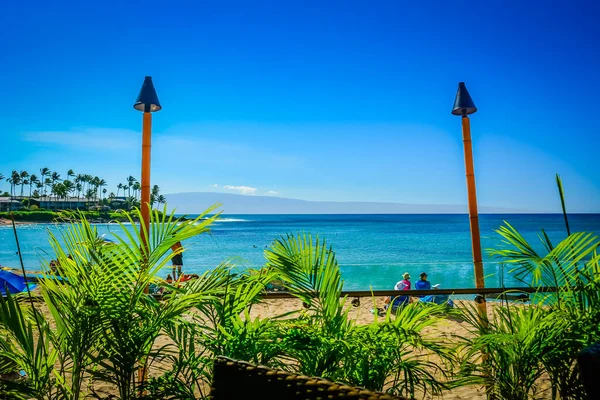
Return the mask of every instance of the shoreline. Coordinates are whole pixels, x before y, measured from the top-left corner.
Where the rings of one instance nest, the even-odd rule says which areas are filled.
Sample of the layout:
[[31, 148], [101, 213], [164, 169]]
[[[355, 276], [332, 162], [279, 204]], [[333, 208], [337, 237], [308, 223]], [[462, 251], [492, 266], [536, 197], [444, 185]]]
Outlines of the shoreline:
[[[0, 218], [0, 226], [11, 226], [12, 224], [12, 220], [4, 218]], [[39, 223], [40, 222], [22, 221], [15, 221], [15, 225], [26, 225], [35, 223]]]

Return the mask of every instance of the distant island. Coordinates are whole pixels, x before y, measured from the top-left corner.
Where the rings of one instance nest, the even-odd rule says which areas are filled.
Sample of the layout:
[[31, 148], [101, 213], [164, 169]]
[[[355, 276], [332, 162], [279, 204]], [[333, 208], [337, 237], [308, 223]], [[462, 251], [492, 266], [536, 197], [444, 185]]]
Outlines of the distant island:
[[[230, 214], [464, 214], [468, 212], [467, 205], [386, 203], [380, 202], [344, 202], [322, 201], [309, 201], [271, 196], [256, 196], [211, 192], [191, 192], [187, 193], [165, 194], [169, 209], [174, 209], [177, 214], [197, 214], [216, 203], [221, 203], [225, 213]], [[482, 213], [494, 214], [529, 213], [530, 211], [524, 210], [484, 206], [480, 206], [478, 210]]]

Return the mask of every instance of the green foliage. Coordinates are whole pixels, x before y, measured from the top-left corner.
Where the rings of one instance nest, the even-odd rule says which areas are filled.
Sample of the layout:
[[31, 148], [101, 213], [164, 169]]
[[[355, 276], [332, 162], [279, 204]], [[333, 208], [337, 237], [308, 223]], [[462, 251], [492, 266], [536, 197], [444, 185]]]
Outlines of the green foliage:
[[504, 248], [492, 250], [490, 254], [503, 260], [506, 264], [515, 266], [510, 270], [516, 277], [535, 286], [540, 285], [558, 287], [557, 292], [538, 296], [541, 304], [550, 308], [551, 327], [561, 327], [553, 343], [560, 343], [556, 348], [548, 350], [542, 360], [545, 370], [549, 375], [553, 385], [553, 390], [566, 399], [579, 399], [584, 397], [583, 390], [576, 364], [577, 353], [585, 347], [600, 340], [600, 256], [597, 252], [600, 241], [594, 234], [580, 232], [572, 233], [555, 246], [551, 242], [544, 232], [539, 236], [546, 250], [545, 254], [539, 254], [510, 224], [506, 223], [496, 231], [501, 235], [504, 241]]
[[310, 235], [288, 235], [275, 241], [264, 254], [268, 261], [267, 268], [281, 278], [291, 293], [303, 301], [309, 307], [297, 318], [287, 322], [283, 334], [283, 349], [287, 357], [295, 361], [296, 368], [303, 374], [323, 377], [380, 391], [385, 390], [394, 394], [414, 397], [416, 392], [440, 394], [446, 386], [444, 382], [446, 375], [440, 363], [431, 362], [431, 357], [450, 362], [452, 356], [437, 338], [427, 335], [424, 329], [437, 325], [447, 313], [446, 306], [411, 304], [399, 310], [396, 316], [391, 315], [391, 308], [383, 321], [360, 327], [348, 316], [349, 309], [345, 298], [340, 299], [343, 286], [340, 270], [333, 251], [317, 237], [314, 241]]
[[210, 225], [219, 215], [208, 218], [203, 215], [194, 220], [185, 221], [166, 216], [166, 212], [152, 212], [148, 246], [140, 246], [144, 234], [134, 222], [134, 217], [141, 217], [137, 209], [133, 214], [125, 214], [131, 226], [119, 224], [121, 233], [113, 233], [114, 243], [108, 243], [100, 238], [95, 227], [88, 222], [83, 214], [57, 237], [50, 233], [50, 241], [59, 264], [62, 280], [57, 280], [50, 274], [40, 280], [42, 294], [51, 314], [56, 329], [49, 331], [49, 322], [37, 312], [26, 318], [19, 305], [10, 298], [0, 304], [0, 327], [9, 333], [2, 343], [5, 353], [0, 355], [9, 367], [25, 370], [29, 379], [16, 382], [2, 381], [8, 387], [16, 385], [28, 397], [77, 399], [85, 396], [86, 388], [82, 384], [89, 376], [118, 388], [119, 398], [128, 399], [139, 397], [140, 383], [136, 376], [139, 369], [147, 366], [162, 355], [153, 345], [160, 335], [167, 334], [182, 320], [181, 316], [199, 304], [210, 301], [219, 289], [206, 275], [187, 287], [174, 290], [160, 301], [147, 293], [145, 289], [151, 283], [164, 284], [157, 281], [156, 274], [171, 260], [170, 247], [176, 243], [208, 231]]
[[471, 335], [461, 339], [465, 352], [460, 372], [468, 383], [478, 383], [486, 386], [488, 396], [503, 399], [524, 400], [538, 397], [538, 381], [544, 372], [544, 358], [559, 342], [561, 330], [565, 328], [564, 323], [558, 324], [551, 312], [540, 307], [525, 307], [519, 306], [494, 308], [492, 318], [482, 322], [475, 306], [462, 308], [464, 320], [471, 326]]
[[[552, 383], [553, 399], [559, 395], [564, 399], [583, 399], [585, 395], [576, 362], [577, 353], [585, 347], [600, 340], [600, 256], [597, 251], [600, 244], [598, 237], [591, 233], [579, 232], [571, 233], [564, 198], [562, 182], [557, 174], [556, 179], [564, 217], [567, 237], [555, 246], [543, 230], [538, 236], [545, 250], [543, 254], [535, 250], [517, 230], [506, 222], [496, 231], [503, 238], [503, 248], [490, 250], [490, 255], [513, 267], [510, 272], [519, 279], [534, 286], [542, 285], [556, 287], [557, 292], [535, 296], [547, 314], [544, 318], [546, 330], [539, 332], [540, 337], [551, 335], [548, 340], [550, 345], [540, 354], [537, 348], [532, 350], [530, 357], [538, 362], [549, 376]], [[512, 318], [527, 316], [517, 314]], [[511, 311], [507, 316], [514, 316]]]
[[[33, 211], [12, 211], [13, 214], [16, 221], [31, 222], [50, 222], [54, 221], [58, 214], [52, 211], [42, 210], [37, 210]], [[10, 212], [0, 212], [0, 218], [10, 219]]]
[[[54, 211], [39, 209], [35, 205], [31, 205], [29, 210], [15, 211], [12, 212], [16, 221], [49, 223], [54, 222], [68, 222], [84, 218], [90, 221], [117, 222], [128, 222], [130, 218], [135, 221], [140, 221], [136, 214], [127, 214], [122, 211]], [[0, 212], [0, 218], [10, 219], [10, 212]], [[154, 210], [160, 214], [160, 211]]]
[[342, 379], [351, 384], [379, 391], [385, 391], [411, 398], [415, 397], [417, 390], [425, 394], [441, 395], [444, 389], [447, 389], [450, 376], [446, 371], [452, 371], [453, 358], [450, 350], [450, 346], [437, 336], [426, 333], [426, 329], [437, 326], [447, 316], [449, 311], [445, 305], [411, 303], [399, 309], [396, 316], [392, 316], [390, 308], [383, 321], [357, 327], [350, 341], [349, 352], [344, 364]]
[[9, 373], [21, 370], [25, 371], [29, 379], [7, 380], [0, 380], [0, 392], [16, 399], [27, 399], [31, 398], [40, 399], [48, 398], [52, 388], [56, 383], [56, 379], [53, 374], [53, 369], [58, 355], [55, 349], [50, 348], [51, 334], [48, 322], [34, 310], [28, 310], [21, 305], [17, 298], [9, 294], [6, 298], [0, 297], [0, 342], [0, 372]]

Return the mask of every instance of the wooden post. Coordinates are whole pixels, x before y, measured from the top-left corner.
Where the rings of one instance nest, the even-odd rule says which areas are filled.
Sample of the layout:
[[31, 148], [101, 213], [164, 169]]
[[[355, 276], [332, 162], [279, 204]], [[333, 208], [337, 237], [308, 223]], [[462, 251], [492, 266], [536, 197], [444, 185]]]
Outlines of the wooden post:
[[142, 157], [141, 182], [141, 198], [140, 204], [142, 220], [140, 222], [145, 229], [146, 233], [142, 235], [143, 245], [147, 253], [148, 249], [149, 232], [150, 216], [150, 176], [151, 154], [151, 134], [152, 114], [149, 112], [144, 112], [143, 117]]
[[[485, 288], [480, 236], [475, 179], [471, 137], [470, 130], [470, 118], [466, 115], [462, 115], [462, 130], [464, 150], [468, 199], [468, 203], [470, 223], [470, 228], [475, 277], [476, 288]], [[485, 300], [481, 303], [478, 303], [478, 308], [481, 315], [487, 317]]]
[[[141, 183], [141, 189], [140, 206], [141, 216], [140, 227], [142, 243], [141, 244], [143, 255], [144, 263], [147, 262], [149, 251], [150, 205], [150, 176], [151, 154], [151, 128], [152, 116], [150, 112], [145, 111], [143, 115], [142, 154]], [[148, 375], [147, 364], [145, 359], [142, 363], [142, 367], [138, 372], [138, 380], [142, 385], [146, 382]], [[148, 293], [150, 289], [146, 286], [143, 293]], [[146, 394], [145, 391], [141, 390], [140, 395]], [[147, 268], [147, 265], [142, 265], [141, 268]]]

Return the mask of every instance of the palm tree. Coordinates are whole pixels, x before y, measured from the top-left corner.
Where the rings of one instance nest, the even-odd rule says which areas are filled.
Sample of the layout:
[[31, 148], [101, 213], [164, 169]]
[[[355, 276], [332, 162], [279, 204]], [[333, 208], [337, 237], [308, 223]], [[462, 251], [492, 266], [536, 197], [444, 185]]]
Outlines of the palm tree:
[[27, 171], [22, 171], [20, 172], [21, 184], [21, 192], [20, 196], [23, 197], [23, 193], [24, 185], [29, 184], [28, 179], [29, 175]]
[[79, 198], [81, 193], [83, 189], [84, 175], [82, 174], [78, 174], [74, 180], [76, 184], [77, 192], [78, 192], [77, 197]]
[[49, 177], [44, 180], [44, 196], [48, 195], [47, 194], [46, 191], [46, 187], [52, 187], [52, 181]]
[[128, 176], [126, 180], [127, 180], [128, 188], [128, 197], [131, 197], [131, 190], [133, 187], [133, 185], [136, 181], [135, 177], [131, 176]]
[[21, 177], [18, 171], [14, 170], [13, 170], [11, 174], [11, 177], [9, 182], [11, 183], [11, 195], [12, 197], [16, 196], [16, 186], [18, 186], [19, 185], [21, 181]]
[[5, 178], [5, 177], [1, 172], [0, 174], [0, 181], [4, 180]]
[[51, 174], [49, 168], [41, 168], [40, 171], [41, 180], [43, 183], [43, 194], [46, 195], [46, 184], [45, 177]]
[[39, 181], [38, 177], [34, 174], [31, 174], [29, 178], [29, 186], [30, 184], [29, 192], [29, 196], [31, 199], [32, 191], [32, 187], [34, 184], [37, 185]]
[[23, 191], [24, 186], [26, 186], [30, 185], [29, 179], [27, 178], [23, 179], [22, 178], [21, 185], [21, 197], [23, 197]]
[[[97, 195], [102, 193], [102, 191], [98, 189], [100, 189], [104, 186], [106, 186], [106, 182], [104, 179], [100, 179], [100, 178], [96, 176], [93, 180], [94, 189]], [[100, 199], [101, 201], [101, 197], [100, 195]]]
[[53, 185], [52, 188], [53, 193], [56, 195], [57, 199], [60, 198], [65, 198], [68, 193], [67, 188], [67, 187], [64, 183], [60, 183], [60, 182]]
[[134, 191], [134, 196], [137, 200], [141, 187], [140, 183], [136, 181], [135, 183], [134, 181], [133, 187], [132, 187]]
[[13, 195], [13, 181], [12, 177], [8, 178], [5, 180], [9, 183], [10, 187], [10, 195], [12, 199]]
[[117, 198], [119, 194], [119, 192], [122, 188], [123, 190], [123, 184], [121, 183], [120, 182], [117, 186], [117, 190], [118, 188], [116, 196]]
[[92, 189], [88, 189], [86, 192], [85, 197], [88, 201], [95, 197], [96, 194], [94, 190]]
[[150, 197], [150, 201], [151, 207], [154, 207], [154, 202], [155, 204], [158, 200], [160, 190], [158, 185], [154, 185], [152, 188]]
[[166, 199], [164, 195], [159, 195], [157, 199], [157, 202], [160, 206], [160, 204], [164, 204], [166, 203]]
[[67, 178], [74, 177], [76, 177], [76, 175], [72, 169], [69, 169], [67, 173]]
[[[75, 186], [70, 180], [66, 180], [62, 182], [62, 183], [65, 188], [66, 195], [69, 197], [71, 197], [70, 193], [74, 190]], [[71, 205], [71, 204], [69, 201], [69, 209]]]
[[[106, 193], [106, 189], [104, 187], [108, 185], [104, 179], [99, 179], [98, 182], [98, 187], [103, 190], [101, 192], [105, 194]], [[102, 199], [102, 195], [100, 199], [101, 201]]]
[[59, 174], [56, 172], [52, 172], [51, 176], [50, 176], [53, 185], [57, 182], [61, 181], [60, 174]]
[[[56, 172], [52, 172], [51, 176], [50, 177], [52, 183], [52, 187], [54, 188], [55, 184], [61, 180], [60, 176], [61, 175]], [[55, 191], [53, 188], [53, 190], [58, 200], [58, 195]], [[61, 190], [63, 189], [59, 187], [60, 191]]]
[[92, 176], [88, 174], [84, 174], [81, 179], [81, 181], [83, 184], [83, 188], [82, 193], [86, 193], [89, 188], [90, 185], [93, 178]]

